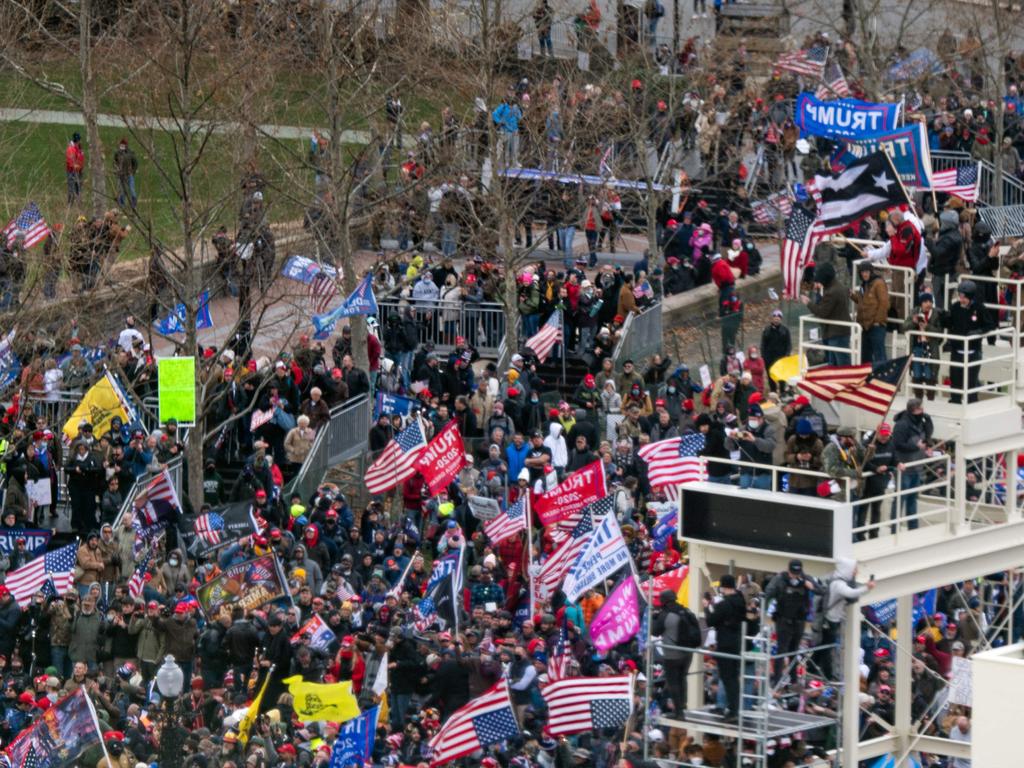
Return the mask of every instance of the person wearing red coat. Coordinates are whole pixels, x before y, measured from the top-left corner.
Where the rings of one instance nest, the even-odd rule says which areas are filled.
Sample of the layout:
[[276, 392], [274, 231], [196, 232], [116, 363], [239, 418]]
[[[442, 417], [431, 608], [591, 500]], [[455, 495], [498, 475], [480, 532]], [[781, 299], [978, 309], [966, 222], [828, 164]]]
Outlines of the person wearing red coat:
[[75, 132], [72, 136], [65, 153], [65, 162], [67, 181], [67, 196], [69, 205], [79, 202], [81, 194], [82, 176], [84, 168], [84, 153], [81, 147], [81, 138], [79, 133]]

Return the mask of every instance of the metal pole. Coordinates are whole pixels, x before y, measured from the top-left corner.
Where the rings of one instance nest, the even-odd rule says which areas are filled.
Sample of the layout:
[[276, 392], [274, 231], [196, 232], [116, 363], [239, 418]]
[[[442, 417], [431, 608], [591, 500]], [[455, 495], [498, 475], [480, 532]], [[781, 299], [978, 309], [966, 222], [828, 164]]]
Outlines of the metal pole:
[[533, 586], [533, 575], [532, 571], [534, 563], [533, 538], [532, 511], [530, 504], [530, 499], [529, 490], [527, 490], [524, 506], [524, 512], [526, 520], [526, 532], [527, 540], [528, 562], [526, 571], [528, 580], [527, 584], [529, 592], [529, 601], [531, 618], [536, 615], [535, 598]]
[[861, 613], [859, 605], [847, 606], [842, 636], [844, 653], [843, 657], [844, 677], [842, 711], [843, 730], [842, 737], [842, 766], [858, 766], [860, 707], [858, 694], [860, 677], [859, 656], [856, 650], [859, 646], [860, 636]]
[[899, 750], [904, 751], [911, 731], [912, 675], [913, 645], [913, 595], [901, 595], [897, 600], [896, 624], [899, 631], [901, 640], [896, 649], [895, 698], [895, 709], [894, 726]]
[[[653, 601], [652, 597], [653, 591], [653, 579], [647, 582], [647, 601], [645, 621], [646, 625], [646, 635], [647, 641], [644, 650], [644, 662], [646, 679], [644, 697], [644, 722], [646, 722], [650, 712], [650, 694], [653, 683], [651, 631], [652, 623]], [[645, 761], [649, 759], [649, 740], [648, 735], [650, 728], [644, 727], [643, 756]], [[681, 712], [676, 715], [682, 717]], [[642, 589], [639, 594], [643, 595]]]

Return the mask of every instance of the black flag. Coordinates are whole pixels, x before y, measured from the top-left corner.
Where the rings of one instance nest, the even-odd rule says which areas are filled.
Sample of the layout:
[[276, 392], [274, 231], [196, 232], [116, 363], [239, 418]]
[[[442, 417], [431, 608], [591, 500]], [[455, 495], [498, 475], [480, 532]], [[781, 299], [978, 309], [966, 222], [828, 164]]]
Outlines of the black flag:
[[889, 160], [881, 150], [850, 164], [842, 173], [826, 176], [815, 176], [812, 188], [819, 206], [816, 227], [831, 229], [839, 229], [866, 215], [891, 207], [910, 203], [904, 189]]

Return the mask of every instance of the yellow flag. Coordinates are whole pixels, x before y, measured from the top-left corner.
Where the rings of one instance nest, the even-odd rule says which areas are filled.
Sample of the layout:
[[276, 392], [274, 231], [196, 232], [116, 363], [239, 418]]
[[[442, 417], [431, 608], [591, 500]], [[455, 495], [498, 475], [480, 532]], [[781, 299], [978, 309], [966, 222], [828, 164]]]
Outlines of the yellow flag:
[[387, 693], [385, 692], [381, 697], [379, 704], [378, 722], [382, 722], [385, 723], [389, 721], [389, 706]]
[[802, 362], [806, 365], [800, 354], [795, 354], [781, 358], [772, 365], [769, 371], [769, 375], [772, 380], [778, 382], [787, 382], [799, 376]]
[[294, 698], [294, 710], [299, 720], [306, 722], [324, 720], [341, 722], [359, 716], [361, 712], [357, 700], [351, 691], [351, 681], [332, 684], [319, 684], [304, 682], [301, 676], [293, 676], [283, 680]]
[[127, 415], [119, 396], [108, 374], [95, 383], [87, 392], [63, 427], [63, 432], [69, 441], [73, 441], [78, 435], [79, 424], [84, 420], [90, 423], [97, 438], [109, 430], [111, 421], [114, 416], [120, 416], [123, 421], [127, 421]]
[[272, 667], [267, 673], [258, 694], [250, 705], [246, 713], [238, 725], [238, 734], [239, 740], [243, 745], [247, 744], [249, 737], [249, 733], [256, 719], [273, 670]]

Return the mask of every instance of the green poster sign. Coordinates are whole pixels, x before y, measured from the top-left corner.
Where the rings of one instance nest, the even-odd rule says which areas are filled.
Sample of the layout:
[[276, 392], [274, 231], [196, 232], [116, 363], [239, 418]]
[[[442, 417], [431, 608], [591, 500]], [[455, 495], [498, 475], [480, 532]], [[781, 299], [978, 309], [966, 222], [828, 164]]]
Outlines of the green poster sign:
[[158, 358], [158, 385], [159, 419], [162, 424], [173, 417], [181, 425], [193, 425], [196, 419], [195, 386], [196, 369], [194, 357], [171, 357], [169, 358]]

